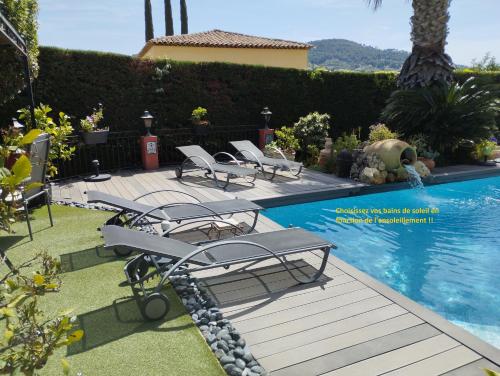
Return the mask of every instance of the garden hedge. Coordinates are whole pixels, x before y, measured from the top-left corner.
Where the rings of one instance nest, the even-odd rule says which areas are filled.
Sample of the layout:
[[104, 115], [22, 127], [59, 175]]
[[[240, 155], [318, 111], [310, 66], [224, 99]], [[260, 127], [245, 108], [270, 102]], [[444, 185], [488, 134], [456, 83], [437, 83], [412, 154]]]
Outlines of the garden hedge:
[[[146, 108], [156, 117], [157, 125], [164, 128], [174, 128], [186, 126], [192, 110], [198, 106], [207, 107], [212, 124], [224, 126], [262, 123], [260, 112], [264, 106], [269, 106], [273, 113], [271, 125], [275, 127], [292, 124], [300, 117], [314, 111], [330, 113], [332, 117], [332, 134], [337, 135], [362, 127], [362, 134], [366, 137], [369, 125], [377, 121], [386, 100], [395, 87], [396, 74], [391, 72], [369, 73], [345, 72], [323, 72], [216, 63], [192, 63], [168, 62], [168, 72], [164, 74], [167, 61], [153, 63], [128, 56], [97, 52], [65, 50], [45, 47], [40, 50], [40, 72], [35, 88], [37, 101], [49, 104], [57, 111], [63, 111], [78, 119], [91, 112], [98, 102], [103, 102], [105, 109], [105, 121], [114, 131], [142, 129], [143, 125], [140, 117]], [[0, 119], [5, 120], [15, 115], [15, 108], [22, 106], [19, 99], [0, 108]], [[481, 74], [481, 82], [500, 82], [500, 74]], [[458, 73], [459, 79], [464, 79], [471, 73]]]

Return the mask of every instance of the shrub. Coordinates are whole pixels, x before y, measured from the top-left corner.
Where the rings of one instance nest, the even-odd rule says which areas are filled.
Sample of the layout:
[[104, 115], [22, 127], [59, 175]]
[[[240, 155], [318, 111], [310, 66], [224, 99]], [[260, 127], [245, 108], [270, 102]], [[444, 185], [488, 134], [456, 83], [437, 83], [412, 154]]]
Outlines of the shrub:
[[298, 150], [300, 146], [299, 140], [295, 137], [294, 132], [294, 128], [284, 126], [279, 129], [275, 131], [276, 140], [269, 144], [270, 148], [274, 147], [279, 149], [287, 153], [292, 153]]
[[326, 137], [328, 136], [330, 115], [326, 114], [320, 114], [317, 112], [313, 112], [304, 117], [301, 117], [294, 125], [294, 134], [296, 138], [300, 140], [301, 146], [303, 150], [306, 150], [307, 146], [310, 145], [316, 146], [319, 150], [324, 146]]
[[379, 123], [380, 124], [375, 124], [370, 126], [369, 140], [370, 144], [374, 143], [378, 141], [382, 141], [388, 139], [395, 139], [399, 137], [398, 133], [394, 132], [391, 131], [385, 124]]
[[445, 83], [437, 84], [431, 87], [408, 90], [398, 90], [392, 94], [382, 114], [384, 119], [407, 137], [420, 133], [426, 134], [429, 138], [430, 145], [441, 153], [454, 150], [462, 139], [470, 139], [477, 141], [490, 137], [496, 128], [495, 117], [500, 110], [500, 104], [496, 96], [493, 92], [476, 87], [474, 78], [469, 78], [463, 84], [455, 83], [449, 85]]
[[345, 132], [342, 136], [336, 139], [332, 146], [332, 150], [335, 155], [343, 150], [346, 150], [350, 152], [351, 152], [359, 146], [360, 142], [360, 141], [355, 134], [346, 135]]
[[[75, 151], [75, 146], [68, 146], [68, 139], [74, 131], [70, 121], [70, 117], [63, 112], [59, 112], [58, 125], [49, 114], [52, 112], [52, 108], [47, 105], [41, 104], [35, 110], [36, 127], [46, 133], [50, 134], [50, 147], [47, 168], [47, 173], [52, 177], [56, 176], [58, 172], [57, 166], [53, 162], [57, 160], [70, 160]], [[20, 113], [19, 118], [26, 122], [28, 129], [32, 128], [30, 112], [28, 108], [25, 108], [18, 111]]]

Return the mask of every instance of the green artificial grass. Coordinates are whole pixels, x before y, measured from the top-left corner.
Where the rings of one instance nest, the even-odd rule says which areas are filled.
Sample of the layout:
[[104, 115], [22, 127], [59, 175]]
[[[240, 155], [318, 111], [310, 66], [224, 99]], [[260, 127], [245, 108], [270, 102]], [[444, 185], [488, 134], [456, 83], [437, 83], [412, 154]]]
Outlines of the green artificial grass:
[[54, 257], [60, 258], [63, 270], [61, 292], [44, 296], [42, 306], [47, 313], [56, 313], [68, 309], [74, 309], [80, 328], [86, 332], [83, 340], [67, 348], [58, 350], [39, 374], [44, 375], [63, 375], [60, 360], [63, 356], [69, 361], [73, 374], [80, 371], [85, 375], [135, 375], [208, 376], [225, 374], [172, 288], [168, 287], [164, 290], [171, 302], [171, 308], [166, 320], [155, 322], [144, 322], [129, 286], [119, 286], [124, 280], [123, 268], [125, 260], [115, 257], [113, 253], [102, 248], [103, 242], [97, 229], [109, 217], [111, 213], [53, 205], [54, 228], [50, 228], [46, 208], [35, 210], [33, 214], [34, 242], [29, 241], [26, 223], [18, 223], [14, 225], [15, 235], [0, 234], [0, 247], [7, 250], [7, 255], [15, 265], [41, 251], [46, 251]]

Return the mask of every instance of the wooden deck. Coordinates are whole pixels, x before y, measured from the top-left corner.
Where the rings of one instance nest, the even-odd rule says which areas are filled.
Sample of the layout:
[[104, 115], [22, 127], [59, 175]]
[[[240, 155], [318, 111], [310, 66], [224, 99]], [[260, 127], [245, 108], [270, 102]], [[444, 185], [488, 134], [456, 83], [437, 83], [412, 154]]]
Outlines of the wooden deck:
[[[414, 375], [483, 376], [483, 366], [500, 372], [500, 351], [475, 337], [340, 260], [332, 256], [323, 277], [317, 282], [309, 285], [298, 285], [282, 267], [273, 260], [250, 265], [228, 273], [224, 271], [206, 271], [197, 275], [234, 325], [243, 335], [257, 359], [274, 376], [332, 375], [364, 375]], [[280, 178], [275, 184], [259, 179], [253, 189], [242, 183], [231, 186], [227, 192], [213, 187], [212, 183], [198, 175], [182, 182], [176, 181], [172, 170], [161, 170], [156, 172], [128, 171], [113, 175], [112, 180], [96, 184], [79, 181], [66, 182], [53, 187], [54, 200], [86, 202], [84, 191], [94, 189], [130, 198], [158, 189], [174, 189], [189, 193], [202, 200], [219, 200], [237, 197], [253, 200], [297, 193], [312, 193], [331, 188], [357, 187], [351, 182], [311, 171], [305, 171], [302, 179]], [[297, 276], [312, 274], [321, 262], [319, 254], [310, 253], [288, 258], [289, 266]], [[161, 193], [150, 199], [151, 203], [185, 201], [181, 194]], [[255, 229], [259, 232], [272, 231], [282, 227], [262, 215]], [[251, 215], [237, 215], [236, 219], [250, 223]]]

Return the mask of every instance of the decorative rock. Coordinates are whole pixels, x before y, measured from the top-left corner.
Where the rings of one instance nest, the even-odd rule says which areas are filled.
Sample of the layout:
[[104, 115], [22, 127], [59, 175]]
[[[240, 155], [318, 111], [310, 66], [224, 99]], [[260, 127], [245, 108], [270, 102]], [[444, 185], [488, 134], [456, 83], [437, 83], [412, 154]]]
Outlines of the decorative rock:
[[215, 342], [216, 341], [216, 337], [215, 335], [210, 333], [211, 334], [207, 335], [206, 340], [209, 344], [211, 344]]
[[225, 355], [226, 356], [222, 356], [220, 359], [221, 364], [225, 365], [230, 363], [234, 364], [236, 360], [235, 358], [231, 356]]
[[[246, 344], [246, 342], [243, 338], [239, 338], [237, 341], [237, 343], [236, 343], [238, 347], [245, 348]], [[234, 339], [234, 336], [233, 337]]]
[[227, 374], [231, 374], [229, 373], [235, 368], [237, 367], [234, 364], [230, 363], [223, 366], [223, 367]]
[[253, 355], [249, 352], [245, 352], [242, 358], [245, 362], [249, 364], [254, 360]]
[[[229, 347], [225, 341], [221, 340], [214, 343], [218, 344], [217, 345], [217, 348], [221, 349], [225, 352], [227, 353], [230, 350]], [[212, 345], [211, 347], [213, 348]]]
[[243, 358], [244, 360], [245, 352], [241, 347], [236, 347], [233, 353], [236, 358]]
[[260, 375], [264, 372], [266, 371], [261, 367], [259, 366], [253, 366], [252, 368], [251, 366], [251, 371]]
[[241, 376], [243, 372], [243, 370], [237, 367], [236, 367], [232, 369], [229, 373], [230, 376]]
[[220, 349], [216, 349], [214, 353], [216, 357], [220, 360], [222, 357], [226, 355], [224, 351]]
[[246, 364], [242, 359], [237, 358], [235, 361], [235, 364], [238, 368], [243, 369], [245, 368]]
[[421, 161], [417, 161], [414, 165], [414, 167], [418, 174], [422, 177], [426, 177], [430, 175], [431, 173], [428, 167]]
[[[217, 334], [217, 339], [219, 339], [219, 340], [223, 338], [223, 336], [229, 336], [229, 332], [227, 330], [223, 329], [224, 330], [220, 330]], [[230, 337], [229, 339], [231, 339]]]

